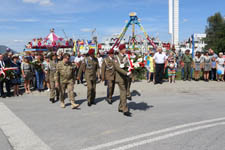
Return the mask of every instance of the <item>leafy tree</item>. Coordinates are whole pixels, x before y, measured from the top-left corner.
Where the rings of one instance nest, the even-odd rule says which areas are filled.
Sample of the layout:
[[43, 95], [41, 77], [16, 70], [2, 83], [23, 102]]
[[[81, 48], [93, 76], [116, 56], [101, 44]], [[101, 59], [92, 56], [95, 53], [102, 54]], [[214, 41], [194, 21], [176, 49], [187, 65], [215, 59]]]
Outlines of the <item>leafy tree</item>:
[[217, 53], [221, 52], [225, 52], [225, 19], [220, 13], [216, 13], [212, 16], [207, 19], [208, 24], [205, 31], [207, 35], [205, 41], [207, 45], [206, 47], [207, 49], [211, 48]]

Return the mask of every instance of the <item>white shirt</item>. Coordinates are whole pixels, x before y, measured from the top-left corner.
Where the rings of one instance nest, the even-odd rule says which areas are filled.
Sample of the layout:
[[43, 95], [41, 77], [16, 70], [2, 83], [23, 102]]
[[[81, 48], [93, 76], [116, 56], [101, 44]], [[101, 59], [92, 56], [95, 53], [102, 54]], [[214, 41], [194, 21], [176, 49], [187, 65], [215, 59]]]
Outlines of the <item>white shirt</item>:
[[75, 58], [74, 62], [77, 63], [81, 62], [83, 59], [83, 57], [82, 56], [78, 57], [79, 56], [75, 57]]
[[101, 67], [103, 62], [103, 58], [101, 57], [96, 58], [98, 59], [99, 65]]
[[154, 59], [156, 64], [164, 64], [167, 59], [167, 55], [166, 57], [165, 53], [162, 52], [161, 55], [158, 51], [157, 54], [156, 52], [153, 58]]

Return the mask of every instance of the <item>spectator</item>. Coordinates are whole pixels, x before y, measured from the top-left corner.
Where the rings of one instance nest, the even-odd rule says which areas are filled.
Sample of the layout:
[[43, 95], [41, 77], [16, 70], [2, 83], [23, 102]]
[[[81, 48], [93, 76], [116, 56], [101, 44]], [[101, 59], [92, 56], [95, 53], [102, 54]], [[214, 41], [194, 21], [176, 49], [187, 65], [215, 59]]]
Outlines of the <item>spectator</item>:
[[101, 69], [103, 61], [103, 58], [102, 57], [98, 52], [97, 57], [99, 65], [99, 67], [97, 71], [97, 75], [98, 81], [96, 82], [100, 82], [101, 78]]
[[30, 82], [32, 78], [33, 74], [32, 69], [31, 63], [30, 65], [29, 58], [27, 57], [25, 57], [23, 63], [22, 61], [21, 67], [22, 75], [24, 79], [24, 83], [25, 93], [27, 94], [31, 93], [30, 88]]
[[14, 89], [14, 96], [19, 96], [19, 86], [21, 83], [21, 69], [20, 65], [18, 61], [19, 57], [16, 55], [15, 54], [12, 58], [12, 67], [16, 67], [18, 69], [13, 71], [14, 73], [12, 80], [12, 84]]
[[196, 55], [193, 62], [194, 62], [194, 75], [195, 81], [199, 81], [200, 77], [200, 74], [202, 67], [201, 63], [202, 65], [202, 60], [201, 53], [200, 52], [196, 52]]
[[[6, 79], [7, 78], [4, 78], [0, 79], [0, 96], [3, 98], [7, 97], [6, 96], [10, 97], [10, 80]], [[0, 71], [6, 67], [5, 61], [3, 60], [3, 56], [4, 55], [0, 54]], [[7, 94], [5, 95], [3, 87], [4, 83], [6, 84], [6, 86]]]
[[223, 53], [221, 53], [223, 52], [219, 53], [219, 56], [216, 61], [217, 65], [216, 64], [217, 72], [217, 81], [221, 81], [220, 80], [224, 81], [224, 65], [225, 61], [223, 57]]
[[184, 56], [183, 54], [182, 60], [184, 64], [184, 80], [183, 78], [184, 81], [188, 80], [191, 81], [191, 72], [193, 60], [192, 61], [192, 56], [190, 55], [190, 51], [188, 48], [185, 52]]
[[47, 91], [50, 91], [50, 88], [49, 75], [48, 73], [50, 60], [49, 56], [45, 56], [44, 59], [43, 65], [44, 69], [44, 81], [43, 85], [44, 89], [47, 85], [48, 90], [47, 88]]
[[44, 78], [44, 68], [43, 63], [41, 59], [42, 56], [39, 54], [36, 59], [33, 63], [34, 64], [35, 74], [37, 86], [37, 88], [39, 91], [40, 92], [44, 90], [43, 84]]
[[[84, 57], [82, 56], [81, 56], [80, 52], [77, 52], [77, 56], [75, 58], [74, 62], [76, 66], [76, 70], [74, 71], [77, 73], [75, 73], [77, 77], [79, 69], [82, 61], [83, 61]], [[77, 80], [77, 84], [79, 84], [81, 80], [81, 83], [83, 83], [83, 74], [82, 72], [80, 80]]]
[[72, 52], [71, 56], [70, 57], [70, 62], [73, 63], [74, 63], [76, 57], [75, 56], [75, 52]]
[[168, 58], [168, 74], [169, 82], [171, 83], [175, 83], [176, 71], [176, 65], [177, 67], [176, 62], [176, 58], [174, 57], [174, 53], [172, 52], [170, 52], [170, 54]]
[[204, 79], [207, 83], [209, 80], [209, 71], [211, 71], [211, 57], [210, 57], [208, 52], [205, 52], [205, 56], [203, 58], [203, 63], [204, 75]]
[[154, 56], [153, 58], [154, 60], [154, 65], [156, 73], [155, 74], [155, 84], [162, 84], [163, 82], [163, 75], [165, 71], [165, 64], [167, 59], [166, 55], [162, 52], [162, 48], [160, 47], [159, 46], [158, 51]]
[[216, 77], [217, 79], [216, 74], [216, 58], [214, 57], [212, 57], [211, 64], [212, 68], [211, 75], [211, 80], [212, 80], [216, 81]]

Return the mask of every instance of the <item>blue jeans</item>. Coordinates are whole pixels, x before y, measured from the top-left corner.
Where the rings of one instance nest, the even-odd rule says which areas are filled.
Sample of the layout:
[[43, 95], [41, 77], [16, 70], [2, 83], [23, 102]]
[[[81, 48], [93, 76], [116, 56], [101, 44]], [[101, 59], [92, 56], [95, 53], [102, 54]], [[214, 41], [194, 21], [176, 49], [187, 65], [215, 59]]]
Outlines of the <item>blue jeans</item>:
[[44, 72], [41, 72], [35, 71], [36, 80], [37, 84], [37, 89], [39, 90], [43, 90], [44, 89], [43, 84], [44, 76]]

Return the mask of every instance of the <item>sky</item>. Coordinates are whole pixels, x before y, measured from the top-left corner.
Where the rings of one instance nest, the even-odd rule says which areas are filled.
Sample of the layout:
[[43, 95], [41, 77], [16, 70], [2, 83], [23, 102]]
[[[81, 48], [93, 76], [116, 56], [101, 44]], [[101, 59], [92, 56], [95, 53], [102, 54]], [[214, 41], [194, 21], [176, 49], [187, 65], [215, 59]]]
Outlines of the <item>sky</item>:
[[[5, 45], [17, 51], [22, 51], [24, 48], [26, 43], [34, 38], [45, 37], [49, 34], [50, 29], [54, 28], [57, 35], [64, 37], [63, 29], [67, 36], [77, 39], [91, 39], [91, 31], [96, 27], [96, 33], [100, 42], [102, 42], [107, 38], [112, 36], [113, 34], [120, 33], [125, 24], [125, 20], [129, 20], [129, 12], [136, 12], [138, 17], [141, 19], [141, 22], [147, 32], [151, 36], [158, 36], [163, 41], [170, 41], [170, 36], [168, 33], [168, 0], [0, 0], [0, 45]], [[221, 12], [222, 15], [225, 16], [225, 0], [180, 0], [180, 32], [179, 34], [181, 42], [190, 37], [194, 33], [204, 33], [207, 22], [207, 18], [217, 12]], [[137, 34], [141, 34], [140, 28], [136, 28]], [[130, 32], [126, 34], [129, 36]]]

